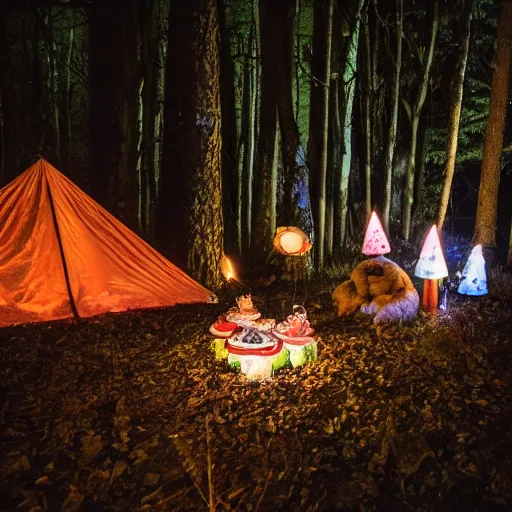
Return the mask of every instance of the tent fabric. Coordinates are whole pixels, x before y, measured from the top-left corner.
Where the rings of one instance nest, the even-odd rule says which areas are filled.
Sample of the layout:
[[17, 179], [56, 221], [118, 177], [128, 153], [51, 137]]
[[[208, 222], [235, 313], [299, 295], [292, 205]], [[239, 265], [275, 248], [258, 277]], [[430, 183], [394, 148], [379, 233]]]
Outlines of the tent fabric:
[[216, 299], [214, 295], [175, 266], [110, 214], [45, 160], [41, 159], [0, 191], [0, 326], [29, 322], [54, 320], [73, 316], [73, 304], [79, 317], [87, 317], [111, 311], [168, 306], [178, 303], [210, 302]]

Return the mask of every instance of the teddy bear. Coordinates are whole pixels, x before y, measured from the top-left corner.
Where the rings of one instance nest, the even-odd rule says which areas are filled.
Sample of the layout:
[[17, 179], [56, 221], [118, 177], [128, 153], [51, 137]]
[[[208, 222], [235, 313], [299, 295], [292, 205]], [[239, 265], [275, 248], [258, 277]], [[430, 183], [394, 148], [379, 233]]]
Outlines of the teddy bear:
[[350, 275], [350, 279], [337, 286], [332, 295], [333, 302], [337, 309], [337, 315], [341, 317], [350, 315], [359, 309], [363, 313], [374, 315], [374, 323], [395, 322], [407, 321], [417, 316], [419, 305], [419, 296], [411, 280], [405, 271], [393, 261], [382, 256], [378, 256], [364, 261], [357, 265]]

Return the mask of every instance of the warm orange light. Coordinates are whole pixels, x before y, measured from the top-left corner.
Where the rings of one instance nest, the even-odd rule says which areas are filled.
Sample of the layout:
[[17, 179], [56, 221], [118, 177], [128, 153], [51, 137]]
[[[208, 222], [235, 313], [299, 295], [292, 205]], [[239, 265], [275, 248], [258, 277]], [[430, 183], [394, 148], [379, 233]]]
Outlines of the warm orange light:
[[297, 233], [289, 231], [283, 234], [280, 240], [280, 243], [283, 250], [288, 253], [291, 254], [298, 252], [301, 248], [303, 244], [303, 239], [301, 235]]
[[79, 317], [90, 317], [110, 311], [171, 306], [177, 303], [207, 302], [213, 300], [210, 292], [183, 272], [117, 220], [45, 160], [41, 159], [0, 191], [0, 327], [13, 324], [74, 317], [73, 304]]
[[234, 271], [233, 266], [229, 258], [225, 255], [224, 254], [221, 264], [221, 271], [224, 276], [228, 281], [236, 277]]
[[304, 255], [312, 248], [308, 238], [303, 231], [298, 228], [292, 226], [290, 227], [278, 227], [274, 239], [273, 244], [276, 250], [282, 254], [289, 256], [290, 255]]

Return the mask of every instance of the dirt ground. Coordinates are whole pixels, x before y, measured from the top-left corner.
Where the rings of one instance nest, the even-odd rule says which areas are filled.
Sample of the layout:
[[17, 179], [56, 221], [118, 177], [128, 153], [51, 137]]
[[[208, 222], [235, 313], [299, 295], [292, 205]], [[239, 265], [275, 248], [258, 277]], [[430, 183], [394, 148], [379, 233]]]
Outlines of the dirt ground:
[[[489, 511], [512, 510], [512, 287], [494, 286], [495, 292], [481, 299], [450, 295], [449, 311], [436, 317], [422, 314], [411, 324], [386, 326], [379, 333], [369, 317], [359, 314], [349, 319], [335, 319], [328, 286], [309, 292], [305, 305], [320, 346], [317, 364], [278, 371], [270, 382], [249, 382], [213, 355], [208, 327], [226, 308], [226, 304], [183, 306], [160, 310], [110, 315], [89, 319], [0, 329], [0, 510], [46, 511], [355, 510]], [[263, 315], [281, 320], [289, 314], [297, 287], [275, 287], [252, 293]]]

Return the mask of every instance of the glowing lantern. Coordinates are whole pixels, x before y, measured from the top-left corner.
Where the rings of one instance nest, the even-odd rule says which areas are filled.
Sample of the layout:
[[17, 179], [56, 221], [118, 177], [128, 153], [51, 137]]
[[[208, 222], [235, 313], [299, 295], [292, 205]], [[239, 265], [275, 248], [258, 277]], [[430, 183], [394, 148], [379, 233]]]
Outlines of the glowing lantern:
[[448, 272], [436, 226], [437, 225], [433, 225], [426, 238], [417, 263], [415, 269], [415, 275], [424, 279], [423, 299], [422, 302], [426, 311], [430, 313], [436, 313], [438, 306], [438, 280], [448, 276]]
[[225, 278], [229, 281], [230, 279], [235, 278], [235, 275], [232, 263], [226, 255], [224, 255], [221, 262], [221, 271]]
[[458, 287], [458, 293], [474, 296], [479, 296], [488, 294], [485, 261], [482, 250], [482, 245], [478, 244], [473, 249], [464, 268], [462, 275], [462, 279]]
[[303, 231], [295, 227], [278, 227], [274, 239], [273, 244], [277, 251], [287, 256], [294, 255], [304, 255], [312, 248], [308, 238]]
[[373, 211], [368, 224], [363, 242], [362, 253], [368, 256], [378, 256], [386, 254], [391, 251], [389, 242], [379, 219], [375, 211]]

